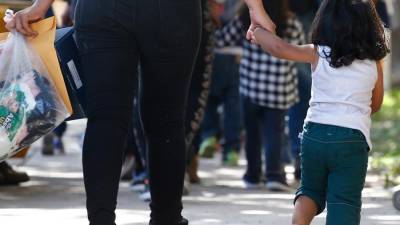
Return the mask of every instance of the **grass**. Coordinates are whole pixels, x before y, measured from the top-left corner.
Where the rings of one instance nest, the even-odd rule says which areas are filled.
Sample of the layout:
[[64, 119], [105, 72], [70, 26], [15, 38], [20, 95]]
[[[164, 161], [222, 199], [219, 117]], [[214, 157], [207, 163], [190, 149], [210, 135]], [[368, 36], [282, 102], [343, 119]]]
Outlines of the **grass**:
[[385, 175], [387, 181], [386, 186], [395, 183], [400, 183], [400, 89], [395, 89], [385, 94], [385, 99], [380, 112], [373, 116], [372, 131], [372, 139], [374, 146], [372, 153], [372, 164], [373, 169], [380, 172]]

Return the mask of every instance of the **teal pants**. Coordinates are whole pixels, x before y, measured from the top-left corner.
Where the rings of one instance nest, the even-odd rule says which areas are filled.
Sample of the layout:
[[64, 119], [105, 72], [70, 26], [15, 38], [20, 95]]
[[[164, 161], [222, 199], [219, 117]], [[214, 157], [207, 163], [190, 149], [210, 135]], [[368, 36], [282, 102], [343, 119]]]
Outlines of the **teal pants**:
[[312, 199], [317, 205], [319, 209], [318, 214], [322, 212], [327, 206], [327, 225], [360, 225], [361, 197], [367, 171], [369, 148], [364, 136], [359, 130], [329, 125], [308, 122], [305, 126], [302, 134], [301, 149], [301, 167], [302, 175], [301, 184], [296, 194], [295, 202], [301, 196], [306, 196]]

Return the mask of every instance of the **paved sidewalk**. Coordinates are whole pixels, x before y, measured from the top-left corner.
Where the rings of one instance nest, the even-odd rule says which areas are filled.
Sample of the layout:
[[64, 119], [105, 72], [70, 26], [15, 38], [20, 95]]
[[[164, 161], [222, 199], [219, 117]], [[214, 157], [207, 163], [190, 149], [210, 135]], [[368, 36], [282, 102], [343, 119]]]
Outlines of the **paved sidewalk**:
[[[67, 148], [67, 155], [63, 156], [43, 157], [40, 153], [40, 143], [35, 144], [31, 153], [32, 157], [20, 170], [25, 170], [31, 175], [32, 181], [17, 187], [0, 187], [0, 225], [7, 225], [87, 225], [85, 206], [85, 197], [81, 169], [81, 137], [84, 127], [82, 121], [70, 125], [65, 141]], [[219, 159], [213, 160], [202, 160], [201, 165], [201, 175], [204, 183], [200, 186], [193, 186], [191, 195], [184, 198], [185, 209], [183, 214], [190, 219], [192, 225], [220, 225], [224, 224], [235, 225], [249, 224], [254, 225], [258, 224], [285, 225], [291, 224], [292, 201], [293, 193], [272, 193], [265, 190], [245, 190], [241, 181], [244, 161], [241, 161], [242, 166], [236, 169], [219, 167]], [[365, 188], [362, 221], [361, 225], [400, 225], [400, 213], [392, 207], [390, 193], [378, 187]], [[121, 183], [117, 214], [117, 225], [143, 225], [147, 222], [149, 213], [148, 204], [140, 201], [137, 194], [130, 192], [128, 183]], [[321, 215], [314, 221], [313, 225], [323, 225], [325, 215]], [[374, 181], [375, 177], [370, 176], [368, 180]], [[13, 164], [21, 163], [13, 160]]]

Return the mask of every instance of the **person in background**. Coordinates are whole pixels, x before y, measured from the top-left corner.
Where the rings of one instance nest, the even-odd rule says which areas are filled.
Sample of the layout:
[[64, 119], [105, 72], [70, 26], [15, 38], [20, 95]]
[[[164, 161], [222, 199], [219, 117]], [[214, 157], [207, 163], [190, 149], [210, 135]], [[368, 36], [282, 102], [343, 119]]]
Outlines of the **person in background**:
[[188, 104], [186, 112], [186, 140], [188, 155], [187, 179], [185, 183], [184, 194], [188, 194], [190, 190], [190, 184], [196, 184], [200, 183], [200, 177], [198, 176], [199, 158], [199, 152], [201, 137], [201, 126], [210, 90], [211, 77], [214, 43], [214, 39], [213, 34], [216, 28], [217, 19], [220, 14], [220, 8], [218, 3], [214, 0], [201, 0], [202, 8], [202, 35], [198, 55], [194, 69], [189, 93]]
[[[301, 133], [306, 116], [309, 105], [309, 101], [311, 97], [311, 70], [309, 64], [297, 63], [296, 65], [297, 69], [299, 97], [299, 102], [294, 105], [290, 108], [288, 113], [289, 119], [289, 134], [290, 146], [291, 154], [294, 160], [295, 173], [294, 174], [296, 182], [299, 182], [301, 178], [300, 161], [300, 141], [299, 134]], [[289, 0], [290, 8], [292, 12], [294, 12], [301, 23], [304, 31], [305, 37], [307, 41], [310, 39], [309, 34], [312, 22], [315, 16], [317, 10], [319, 6], [318, 2], [314, 0]]]
[[[222, 50], [215, 50], [215, 57], [213, 61], [213, 69], [212, 74], [211, 89], [202, 125], [202, 142], [200, 148], [200, 156], [207, 158], [212, 158], [217, 149], [219, 141], [218, 137], [221, 132], [224, 140], [223, 144], [222, 163], [227, 166], [237, 166], [238, 164], [240, 149], [241, 116], [240, 105], [239, 82], [239, 67], [240, 55], [234, 50], [241, 47], [240, 46], [231, 46]], [[232, 8], [236, 9], [238, 7], [231, 0], [228, 5], [230, 8], [225, 7], [227, 15], [232, 12]], [[228, 16], [224, 13], [220, 18], [222, 26], [227, 22], [222, 20], [222, 18], [229, 20]], [[220, 117], [223, 118], [223, 129], [220, 129]], [[223, 106], [223, 112], [221, 116], [218, 110], [221, 105]], [[219, 2], [221, 5], [223, 2]]]
[[63, 0], [68, 4], [67, 6], [62, 13], [61, 17], [62, 21], [62, 26], [66, 27], [71, 26], [73, 26], [74, 22], [74, 15], [77, 2], [77, 0]]
[[[242, 45], [243, 53], [240, 65], [240, 93], [242, 97], [242, 110], [244, 114], [244, 121], [246, 134], [245, 145], [247, 164], [247, 169], [243, 179], [247, 188], [258, 188], [262, 182], [262, 163], [261, 150], [264, 143], [265, 163], [265, 175], [266, 181], [265, 186], [271, 191], [292, 191], [287, 183], [281, 157], [283, 148], [284, 119], [288, 109], [298, 101], [297, 78], [295, 64], [289, 61], [276, 58], [266, 53], [259, 47], [245, 40], [247, 28], [258, 25], [251, 23], [249, 9], [243, 4], [237, 17], [217, 32], [218, 47]], [[264, 0], [260, 6], [267, 5], [272, 17], [277, 24], [277, 35], [292, 43], [299, 44], [304, 43], [304, 35], [301, 24], [289, 9], [287, 1]]]
[[391, 25], [390, 17], [388, 12], [386, 2], [383, 0], [373, 0], [374, 4], [375, 2], [376, 9], [380, 18], [385, 26], [385, 27], [389, 28]]
[[[131, 190], [140, 194], [139, 199], [147, 202], [151, 201], [151, 197], [149, 183], [148, 171], [147, 148], [140, 118], [139, 105], [139, 86], [137, 86], [135, 91], [134, 106], [135, 110], [133, 111], [132, 126], [128, 135], [127, 146], [130, 151], [134, 159], [134, 166], [133, 171], [131, 171], [132, 176], [131, 187], [130, 185]], [[139, 74], [141, 73], [139, 70]]]
[[217, 2], [223, 3], [223, 11], [222, 15], [218, 18], [220, 22], [220, 26], [221, 24], [223, 25], [227, 23], [233, 19], [236, 15], [241, 2], [241, 0], [218, 0]]
[[5, 185], [16, 185], [29, 181], [30, 179], [27, 173], [23, 172], [19, 172], [15, 170], [5, 161], [0, 163], [0, 186]]
[[[47, 156], [54, 155], [55, 150], [58, 150], [61, 154], [65, 154], [64, 144], [62, 138], [67, 128], [67, 124], [68, 123], [64, 122], [58, 126], [55, 130], [44, 137], [43, 139], [42, 154]], [[71, 17], [72, 18], [73, 18], [71, 12], [73, 9], [75, 5], [75, 0], [65, 0], [68, 4], [65, 10], [67, 13], [68, 11], [68, 16], [66, 17], [63, 12], [61, 27], [65, 27], [73, 25]], [[52, 8], [50, 8], [47, 13], [45, 17], [49, 17], [54, 16], [54, 14]]]
[[63, 141], [62, 139], [66, 131], [67, 127], [67, 123], [63, 122], [53, 131], [45, 136], [43, 139], [42, 154], [45, 155], [49, 156], [50, 155], [54, 155], [56, 149], [57, 150], [58, 150], [60, 154], [65, 154], [65, 150]]

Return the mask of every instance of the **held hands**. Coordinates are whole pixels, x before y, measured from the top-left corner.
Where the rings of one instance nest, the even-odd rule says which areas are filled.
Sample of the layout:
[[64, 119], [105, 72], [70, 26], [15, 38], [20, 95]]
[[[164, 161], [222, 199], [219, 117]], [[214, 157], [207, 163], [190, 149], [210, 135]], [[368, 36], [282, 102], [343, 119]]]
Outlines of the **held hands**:
[[51, 4], [52, 0], [41, 0], [37, 1], [31, 6], [14, 14], [8, 13], [4, 19], [6, 23], [6, 28], [11, 31], [14, 30], [26, 36], [32, 37], [37, 36], [37, 32], [33, 30], [30, 26], [31, 23], [41, 20], [44, 16]]
[[253, 43], [257, 43], [254, 33], [255, 32], [257, 28], [262, 28], [269, 31], [273, 33], [275, 33], [276, 26], [270, 18], [266, 12], [261, 1], [259, 0], [245, 0], [245, 1], [248, 6], [250, 11], [250, 15], [251, 23], [249, 28], [247, 32], [247, 39], [253, 42]]

